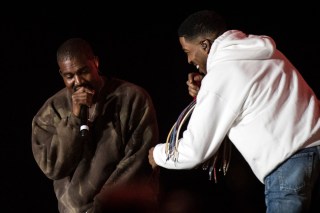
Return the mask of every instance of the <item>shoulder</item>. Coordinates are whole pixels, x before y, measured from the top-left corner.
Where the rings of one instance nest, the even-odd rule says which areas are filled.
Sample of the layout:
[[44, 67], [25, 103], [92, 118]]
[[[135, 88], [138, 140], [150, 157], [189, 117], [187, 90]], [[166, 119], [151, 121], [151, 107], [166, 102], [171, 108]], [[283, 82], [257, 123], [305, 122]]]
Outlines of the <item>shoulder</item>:
[[111, 84], [113, 88], [113, 91], [118, 94], [132, 97], [145, 97], [149, 98], [150, 97], [149, 94], [146, 89], [141, 86], [129, 81], [117, 78], [112, 78], [110, 81]]
[[131, 82], [122, 79], [112, 78], [114, 79], [110, 79], [107, 85], [106, 98], [110, 100], [117, 101], [120, 105], [124, 107], [127, 106], [134, 106], [140, 108], [140, 109], [153, 108], [153, 102], [151, 97], [148, 91], [143, 87]]
[[68, 109], [70, 105], [70, 98], [68, 98], [69, 95], [67, 89], [65, 88], [63, 88], [48, 98], [42, 105], [38, 111], [36, 115], [36, 117], [39, 116], [51, 115], [55, 114], [60, 117], [61, 116], [63, 117], [65, 113], [65, 112], [70, 111], [66, 109]]

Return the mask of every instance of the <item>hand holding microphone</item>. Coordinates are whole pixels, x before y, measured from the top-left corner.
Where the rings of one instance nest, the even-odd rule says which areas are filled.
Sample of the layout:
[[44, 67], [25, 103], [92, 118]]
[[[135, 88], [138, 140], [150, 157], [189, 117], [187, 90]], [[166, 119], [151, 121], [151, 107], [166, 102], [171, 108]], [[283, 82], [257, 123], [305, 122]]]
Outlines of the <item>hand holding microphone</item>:
[[90, 105], [91, 107], [94, 94], [94, 90], [89, 89], [88, 87], [81, 86], [77, 86], [73, 88], [74, 92], [72, 95], [73, 109], [73, 114], [80, 118], [80, 132], [81, 136], [86, 136], [89, 131], [88, 119], [89, 113], [89, 107]]

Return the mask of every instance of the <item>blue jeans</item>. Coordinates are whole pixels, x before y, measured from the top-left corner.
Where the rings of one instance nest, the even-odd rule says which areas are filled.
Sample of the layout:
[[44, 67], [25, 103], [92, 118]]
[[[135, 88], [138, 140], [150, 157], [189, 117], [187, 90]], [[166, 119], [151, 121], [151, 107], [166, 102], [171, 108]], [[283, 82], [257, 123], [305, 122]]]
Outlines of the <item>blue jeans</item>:
[[291, 213], [320, 212], [320, 146], [316, 146], [309, 148], [303, 149], [293, 155], [268, 175], [265, 179], [265, 200], [267, 209], [267, 213]]

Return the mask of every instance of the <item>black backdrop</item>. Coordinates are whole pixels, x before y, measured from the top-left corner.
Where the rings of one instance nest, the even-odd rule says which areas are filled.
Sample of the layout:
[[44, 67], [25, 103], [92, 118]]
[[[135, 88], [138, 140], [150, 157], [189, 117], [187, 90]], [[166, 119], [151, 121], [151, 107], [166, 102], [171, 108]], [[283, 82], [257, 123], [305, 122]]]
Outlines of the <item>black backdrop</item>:
[[[20, 4], [2, 7], [1, 20], [1, 107], [2, 111], [1, 140], [1, 209], [7, 212], [57, 212], [51, 181], [45, 177], [35, 163], [31, 151], [31, 119], [45, 100], [64, 85], [58, 73], [55, 56], [56, 49], [65, 40], [71, 37], [82, 37], [90, 41], [100, 58], [101, 63], [101, 71], [133, 82], [146, 88], [151, 95], [157, 110], [162, 143], [180, 112], [190, 101], [185, 83], [188, 73], [195, 68], [188, 64], [179, 44], [176, 32], [179, 23], [189, 14], [200, 9], [215, 9], [225, 17], [230, 28], [239, 29], [251, 34], [263, 34], [272, 36], [280, 49], [294, 64], [319, 96], [319, 40], [317, 32], [319, 16], [315, 5], [300, 2], [280, 8], [276, 2], [262, 2], [258, 4], [244, 5], [227, 2], [218, 4], [213, 1], [198, 1], [189, 6], [186, 2], [175, 2], [176, 6], [167, 3], [154, 1], [145, 3], [133, 3], [115, 2], [111, 5], [86, 2], [91, 5], [64, 5], [56, 5], [49, 2], [45, 5], [24, 5]], [[229, 199], [236, 197], [242, 201], [243, 190], [247, 189], [245, 195], [251, 194], [244, 205], [263, 209], [263, 187], [255, 178], [239, 156], [240, 167], [236, 167], [229, 179], [236, 181], [244, 176], [245, 181], [229, 186], [229, 194], [225, 195]], [[206, 174], [198, 171], [172, 171], [162, 170], [163, 189], [168, 190], [180, 186], [193, 190], [194, 195], [213, 186], [208, 186]]]

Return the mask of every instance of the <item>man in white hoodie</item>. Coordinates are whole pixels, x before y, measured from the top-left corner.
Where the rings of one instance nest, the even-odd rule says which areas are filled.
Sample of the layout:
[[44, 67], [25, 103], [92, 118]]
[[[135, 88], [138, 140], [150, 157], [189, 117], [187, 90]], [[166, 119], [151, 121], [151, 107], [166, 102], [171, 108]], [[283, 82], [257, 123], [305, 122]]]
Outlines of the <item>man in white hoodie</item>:
[[[283, 212], [306, 212], [312, 209], [319, 209], [320, 179], [320, 105], [315, 93], [306, 82], [298, 71], [291, 63], [277, 48], [273, 39], [267, 36], [249, 35], [237, 30], [228, 30], [222, 17], [213, 11], [206, 10], [197, 12], [189, 16], [180, 26], [178, 30], [179, 40], [183, 50], [187, 55], [188, 63], [195, 65], [204, 76], [197, 79], [189, 75], [189, 93], [193, 95], [197, 94], [196, 103], [186, 129], [174, 147], [162, 142], [149, 150], [149, 163], [154, 167], [159, 166], [169, 169], [192, 169], [202, 164], [216, 154], [225, 137], [228, 136], [250, 166], [255, 175], [265, 186], [265, 201], [268, 213]], [[193, 92], [198, 79], [202, 81], [199, 91]]]

